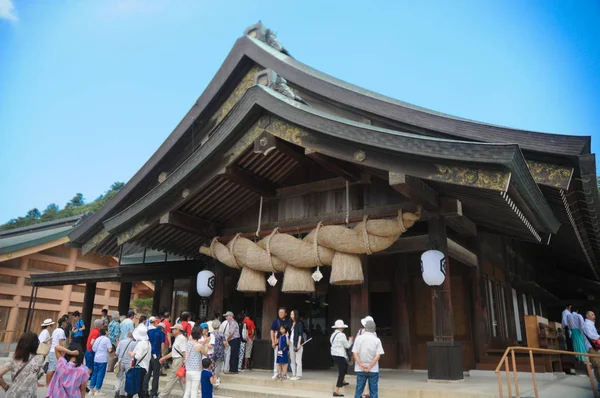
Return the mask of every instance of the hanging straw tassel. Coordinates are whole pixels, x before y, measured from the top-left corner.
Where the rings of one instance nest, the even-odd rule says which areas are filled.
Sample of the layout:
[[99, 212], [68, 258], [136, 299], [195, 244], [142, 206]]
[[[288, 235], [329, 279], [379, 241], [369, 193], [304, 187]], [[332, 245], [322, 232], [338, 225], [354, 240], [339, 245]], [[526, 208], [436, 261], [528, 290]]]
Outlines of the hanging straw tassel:
[[332, 268], [330, 278], [330, 284], [342, 286], [354, 285], [358, 285], [364, 282], [361, 260], [359, 255], [340, 252], [336, 252], [333, 259]]
[[285, 268], [282, 286], [282, 292], [287, 293], [303, 294], [315, 292], [315, 284], [311, 276], [310, 268], [300, 268], [289, 265]]
[[317, 267], [316, 271], [312, 274], [312, 278], [315, 282], [319, 282], [323, 277], [319, 267], [323, 265], [320, 259], [318, 242], [318, 238], [319, 230], [323, 222], [319, 222], [317, 225], [315, 232], [315, 238], [313, 243], [314, 247], [314, 253], [315, 261], [317, 265]]

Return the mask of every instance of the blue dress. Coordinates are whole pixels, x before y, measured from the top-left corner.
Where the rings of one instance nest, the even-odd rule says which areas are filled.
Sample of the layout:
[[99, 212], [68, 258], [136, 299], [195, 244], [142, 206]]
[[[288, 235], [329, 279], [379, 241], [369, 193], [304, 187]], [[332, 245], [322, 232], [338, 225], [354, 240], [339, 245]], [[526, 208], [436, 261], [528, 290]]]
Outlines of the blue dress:
[[[285, 335], [281, 335], [279, 340], [278, 347], [278, 352], [277, 361], [275, 361], [279, 364], [286, 364], [289, 362], [288, 359], [289, 350], [287, 338]], [[280, 355], [279, 352], [283, 352]]]

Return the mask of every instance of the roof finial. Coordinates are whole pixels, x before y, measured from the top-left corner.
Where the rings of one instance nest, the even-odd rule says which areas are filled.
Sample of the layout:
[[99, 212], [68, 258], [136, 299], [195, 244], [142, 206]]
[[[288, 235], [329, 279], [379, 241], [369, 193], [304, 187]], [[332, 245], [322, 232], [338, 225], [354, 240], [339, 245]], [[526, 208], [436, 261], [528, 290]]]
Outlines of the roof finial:
[[278, 51], [290, 56], [289, 52], [282, 45], [277, 38], [275, 33], [271, 30], [265, 27], [260, 20], [256, 24], [252, 25], [245, 30], [244, 35], [255, 38], [259, 40], [264, 42]]
[[258, 84], [266, 86], [282, 94], [287, 97], [302, 103], [311, 106], [304, 100], [287, 85], [287, 80], [281, 76], [271, 69], [266, 69], [257, 73], [254, 77], [254, 85]]

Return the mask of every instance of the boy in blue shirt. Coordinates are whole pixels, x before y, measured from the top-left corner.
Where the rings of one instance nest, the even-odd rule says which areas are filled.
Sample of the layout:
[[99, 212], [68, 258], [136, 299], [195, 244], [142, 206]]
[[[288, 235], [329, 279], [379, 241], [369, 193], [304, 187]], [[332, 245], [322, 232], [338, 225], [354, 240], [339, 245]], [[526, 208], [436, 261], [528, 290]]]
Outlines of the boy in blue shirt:
[[213, 386], [216, 381], [216, 379], [212, 371], [209, 370], [212, 364], [212, 360], [209, 358], [204, 358], [202, 361], [202, 368], [200, 384], [201, 386], [201, 398], [213, 398]]

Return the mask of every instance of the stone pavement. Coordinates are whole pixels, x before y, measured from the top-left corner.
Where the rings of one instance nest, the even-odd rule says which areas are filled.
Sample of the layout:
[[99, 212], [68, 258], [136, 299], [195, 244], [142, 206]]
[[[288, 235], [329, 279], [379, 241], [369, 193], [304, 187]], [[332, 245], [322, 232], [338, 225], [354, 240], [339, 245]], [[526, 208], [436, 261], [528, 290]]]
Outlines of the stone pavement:
[[[270, 372], [256, 370], [236, 375], [223, 375], [221, 387], [215, 391], [215, 397], [272, 398], [323, 398], [332, 396], [332, 390], [337, 374], [335, 370], [321, 371], [306, 371], [302, 380], [293, 382], [272, 380]], [[491, 373], [487, 376], [465, 377], [465, 382], [455, 383], [427, 383], [426, 372], [382, 370], [380, 377], [380, 398], [498, 398], [497, 378]], [[588, 398], [593, 396], [588, 378], [583, 376], [568, 376], [560, 374], [547, 380], [538, 380], [540, 398]], [[531, 379], [520, 377], [521, 397], [525, 398], [534, 397]], [[103, 389], [109, 398], [113, 396], [115, 377], [112, 373], [107, 375]], [[355, 377], [349, 375], [346, 380], [351, 384], [342, 392], [348, 397], [354, 396]], [[183, 397], [183, 392], [177, 386], [171, 397]], [[46, 388], [39, 388], [38, 397], [45, 398]], [[508, 396], [505, 383], [504, 385], [504, 397]], [[164, 386], [165, 378], [161, 378], [161, 386]], [[5, 396], [0, 391], [0, 398]]]

